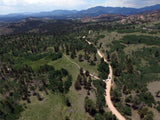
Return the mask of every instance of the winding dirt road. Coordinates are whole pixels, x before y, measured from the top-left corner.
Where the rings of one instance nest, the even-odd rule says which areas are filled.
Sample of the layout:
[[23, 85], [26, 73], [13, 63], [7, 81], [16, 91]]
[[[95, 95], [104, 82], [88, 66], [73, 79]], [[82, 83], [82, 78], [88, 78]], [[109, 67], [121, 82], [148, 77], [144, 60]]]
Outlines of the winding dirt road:
[[[103, 57], [105, 62], [109, 64], [109, 72], [110, 72], [108, 76], [109, 81], [107, 82], [106, 83], [106, 96], [105, 97], [106, 103], [108, 106], [108, 107], [117, 118], [119, 120], [126, 120], [115, 107], [114, 107], [112, 102], [111, 99], [110, 93], [111, 89], [111, 85], [113, 78], [113, 72], [112, 68], [110, 64], [105, 58], [103, 54], [97, 49], [97, 51], [98, 55], [102, 58]], [[68, 58], [68, 55], [67, 57], [64, 53], [64, 55], [71, 63], [75, 64], [78, 68], [79, 70], [80, 68], [80, 66], [76, 63], [72, 61]], [[96, 79], [100, 79], [98, 77], [90, 73], [90, 76], [95, 78]], [[92, 44], [92, 43], [86, 40], [88, 43], [88, 44]], [[86, 72], [84, 71], [83, 71], [84, 73]]]
[[[119, 120], [126, 120], [120, 113], [113, 105], [113, 103], [112, 103], [110, 94], [111, 88], [111, 83], [113, 79], [113, 72], [112, 68], [110, 64], [105, 58], [103, 54], [98, 50], [97, 51], [98, 55], [102, 58], [103, 56], [105, 63], [106, 61], [109, 65], [109, 72], [110, 72], [108, 76], [109, 81], [107, 82], [106, 83], [106, 96], [105, 97], [106, 103], [108, 106], [108, 107], [117, 118]], [[92, 44], [92, 43], [86, 40], [88, 43], [88, 44]]]
[[[78, 66], [80, 65], [72, 61], [68, 58], [69, 57], [64, 54], [63, 55], [72, 63], [75, 64], [78, 68], [79, 69], [82, 67]], [[93, 74], [90, 73], [90, 76], [96, 79], [101, 79], [99, 78]], [[85, 71], [84, 69], [83, 73], [87, 72]]]
[[110, 92], [111, 88], [111, 82], [113, 79], [113, 71], [111, 66], [101, 53], [99, 50], [97, 51], [99, 56], [104, 58], [104, 61], [108, 63], [109, 65], [109, 70], [110, 72], [108, 76], [109, 81], [107, 82], [106, 83], [106, 97], [105, 95], [106, 104], [107, 104], [109, 108], [112, 112], [117, 118], [117, 119], [122, 120], [126, 120], [119, 112], [113, 105], [112, 101], [111, 100]]

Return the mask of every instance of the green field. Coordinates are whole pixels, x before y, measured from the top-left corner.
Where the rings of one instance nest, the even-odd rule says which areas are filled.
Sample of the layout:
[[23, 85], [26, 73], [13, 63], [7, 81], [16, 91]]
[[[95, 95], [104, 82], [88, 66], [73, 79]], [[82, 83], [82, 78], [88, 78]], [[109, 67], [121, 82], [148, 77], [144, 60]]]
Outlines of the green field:
[[[27, 104], [27, 108], [24, 112], [23, 111], [19, 120], [46, 120], [51, 120], [55, 119], [60, 120], [65, 120], [65, 117], [68, 116], [72, 119], [81, 120], [86, 120], [93, 119], [85, 112], [83, 104], [84, 104], [84, 99], [87, 94], [88, 93], [84, 90], [77, 92], [74, 87], [74, 83], [77, 78], [77, 76], [79, 72], [79, 70], [76, 65], [73, 64], [67, 59], [63, 56], [63, 57], [55, 61], [49, 61], [44, 59], [38, 60], [38, 62], [33, 63], [32, 61], [31, 66], [34, 68], [40, 68], [38, 67], [44, 64], [52, 65], [56, 68], [54, 69], [59, 69], [63, 68], [67, 69], [72, 76], [73, 78], [73, 82], [69, 92], [66, 96], [68, 97], [70, 101], [72, 106], [71, 107], [67, 107], [65, 104], [64, 98], [61, 94], [57, 95], [55, 95], [51, 93], [48, 94], [50, 95], [45, 95], [43, 101], [38, 101], [36, 97], [32, 97], [31, 99], [31, 103], [29, 104]], [[92, 91], [90, 96], [95, 100], [95, 93], [93, 92]]]
[[[136, 15], [134, 19], [131, 20], [129, 16], [126, 17], [126, 22], [122, 20], [104, 21], [97, 19], [97, 22], [87, 22], [85, 23], [79, 20], [35, 20], [33, 19], [9, 24], [3, 28], [9, 30], [7, 35], [0, 32], [0, 43], [1, 47], [0, 52], [0, 120], [56, 120], [107, 120], [116, 119], [107, 107], [105, 99], [106, 85], [102, 80], [108, 78], [110, 65], [102, 60], [96, 52], [99, 49], [110, 64], [113, 70], [113, 76], [111, 92], [110, 94], [113, 104], [120, 113], [128, 120], [159, 120], [160, 112], [160, 90], [159, 86], [160, 74], [160, 22], [155, 18], [158, 21], [153, 21], [146, 16], [146, 20], [139, 20]], [[95, 80], [90, 74], [98, 76], [101, 79]], [[87, 44], [88, 40], [93, 44]]]

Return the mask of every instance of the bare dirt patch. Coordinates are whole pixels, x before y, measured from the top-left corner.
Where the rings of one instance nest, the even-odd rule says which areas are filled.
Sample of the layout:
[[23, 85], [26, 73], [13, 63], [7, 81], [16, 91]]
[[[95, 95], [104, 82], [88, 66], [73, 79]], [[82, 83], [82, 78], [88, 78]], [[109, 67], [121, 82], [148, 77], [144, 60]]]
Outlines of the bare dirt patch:
[[156, 97], [156, 92], [160, 90], [160, 81], [154, 81], [156, 82], [152, 82], [148, 84], [148, 88], [150, 92], [151, 92], [154, 97], [156, 101], [160, 101], [160, 97]]

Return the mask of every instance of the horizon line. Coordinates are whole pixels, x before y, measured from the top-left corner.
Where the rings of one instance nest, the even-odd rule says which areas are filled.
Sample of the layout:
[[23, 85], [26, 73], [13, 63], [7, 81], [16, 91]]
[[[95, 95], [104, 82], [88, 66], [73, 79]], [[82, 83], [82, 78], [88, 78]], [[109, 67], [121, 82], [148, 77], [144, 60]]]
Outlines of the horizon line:
[[142, 7], [137, 8], [133, 7], [127, 7], [123, 6], [125, 7], [122, 7], [118, 6], [120, 7], [116, 6], [118, 7], [110, 6], [102, 6], [100, 5], [89, 7], [85, 9], [77, 10], [79, 9], [75, 10], [77, 9], [60, 9], [50, 10], [46, 11], [48, 10], [45, 11], [45, 10], [37, 12], [20, 12], [10, 13], [4, 14], [0, 14], [0, 16], [4, 16], [16, 14], [24, 15], [27, 14], [25, 15], [30, 14], [34, 14], [46, 12], [63, 11], [61, 10], [68, 11], [79, 11], [77, 12], [81, 11], [86, 10], [97, 7], [101, 7], [108, 8], [106, 7], [110, 8], [108, 7], [113, 8], [129, 8], [136, 9], [140, 9], [148, 7], [157, 6], [155, 5], [160, 5], [160, 4], [156, 4], [152, 5], [149, 5]]

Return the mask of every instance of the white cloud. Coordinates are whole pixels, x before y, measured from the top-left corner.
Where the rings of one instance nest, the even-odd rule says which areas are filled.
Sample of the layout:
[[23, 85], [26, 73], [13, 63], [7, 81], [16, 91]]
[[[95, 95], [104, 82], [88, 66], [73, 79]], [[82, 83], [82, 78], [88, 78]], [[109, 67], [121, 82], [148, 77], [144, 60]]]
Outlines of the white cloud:
[[75, 9], [81, 10], [79, 9], [84, 9], [89, 8], [95, 6], [104, 6], [121, 7], [137, 7], [137, 8], [141, 7], [148, 6], [156, 4], [160, 4], [160, 0], [124, 0], [0, 0], [0, 14], [8, 13], [23, 12], [36, 12], [45, 11], [49, 11], [57, 9], [68, 9], [72, 10]]
[[[10, 13], [11, 10], [12, 11], [19, 12], [17, 11], [16, 10], [14, 7], [5, 6], [1, 6], [0, 4], [0, 10], [1, 8], [0, 13], [0, 15], [6, 14]], [[9, 12], [8, 12], [8, 11], [9, 11]]]
[[[21, 12], [36, 12], [45, 11], [49, 11], [57, 9], [71, 9], [69, 10], [78, 9], [85, 9], [88, 4], [87, 0], [0, 0], [0, 5], [4, 7], [1, 7], [0, 14], [13, 13], [18, 12], [16, 11]], [[11, 10], [7, 9], [7, 7], [13, 8]]]
[[158, 0], [146, 0], [146, 5], [151, 5], [160, 4], [160, 1]]
[[13, 6], [17, 5], [17, 2], [19, 1], [15, 0], [2, 0], [2, 3], [6, 6]]
[[2, 3], [7, 6], [14, 6], [18, 5], [20, 6], [35, 5], [50, 5], [52, 4], [54, 6], [62, 6], [66, 7], [66, 6], [70, 7], [74, 6], [83, 5], [87, 3], [85, 0], [2, 0]]
[[108, 6], [117, 7], [133, 7], [133, 1], [137, 1], [135, 0], [106, 0], [106, 3], [105, 1], [104, 6]]
[[106, 0], [106, 3], [105, 1], [104, 6], [108, 6], [119, 7], [131, 7], [138, 8], [146, 6], [152, 6], [150, 5], [160, 4], [160, 1], [158, 0], [142, 0], [144, 1], [140, 0]]

